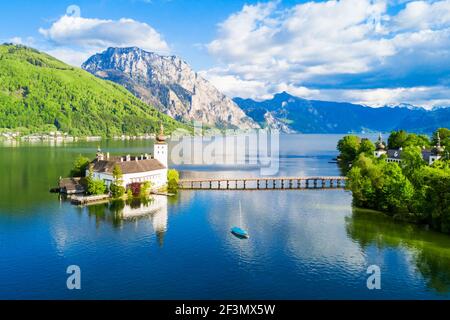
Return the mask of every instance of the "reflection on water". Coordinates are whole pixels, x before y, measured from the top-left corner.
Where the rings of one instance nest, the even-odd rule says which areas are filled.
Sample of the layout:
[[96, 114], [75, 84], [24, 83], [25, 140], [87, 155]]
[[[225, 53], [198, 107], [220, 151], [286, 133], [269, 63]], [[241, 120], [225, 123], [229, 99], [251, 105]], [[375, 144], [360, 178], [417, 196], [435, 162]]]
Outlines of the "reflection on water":
[[390, 218], [381, 213], [368, 210], [358, 209], [354, 209], [352, 215], [346, 218], [346, 229], [351, 238], [358, 242], [363, 250], [373, 245], [381, 249], [385, 248], [404, 249], [411, 253], [411, 259], [415, 267], [426, 280], [429, 288], [441, 293], [446, 293], [450, 292], [450, 236], [427, 230], [426, 228], [409, 224], [399, 222], [395, 222]]
[[97, 227], [99, 227], [101, 222], [109, 222], [116, 228], [122, 228], [124, 223], [139, 223], [140, 220], [150, 220], [157, 238], [159, 245], [163, 246], [165, 234], [167, 230], [168, 218], [168, 197], [159, 195], [153, 195], [148, 198], [137, 198], [127, 201], [121, 199], [113, 200], [107, 203], [92, 205], [86, 207], [88, 214], [95, 217]]
[[[59, 146], [21, 144], [16, 147], [0, 147], [0, 253], [0, 298], [43, 298], [72, 299], [77, 298], [152, 299], [373, 299], [450, 297], [450, 237], [410, 225], [397, 223], [382, 215], [352, 209], [350, 193], [343, 190], [229, 191], [182, 191], [175, 197], [154, 196], [147, 201], [137, 200], [129, 202], [118, 201], [86, 207], [76, 207], [48, 192], [62, 174], [69, 173], [74, 158], [79, 154], [91, 157], [95, 154], [98, 142], [78, 142]], [[340, 135], [293, 135], [280, 137], [280, 176], [340, 175], [339, 168], [329, 161], [337, 155], [335, 147]], [[259, 168], [177, 166], [183, 177], [245, 177], [259, 175]], [[112, 154], [139, 154], [151, 151], [151, 141], [101, 141], [101, 147], [110, 150]], [[66, 289], [66, 267], [72, 264], [80, 265], [83, 276], [83, 290], [75, 292]], [[367, 266], [378, 264], [382, 271], [382, 290], [366, 290]], [[244, 227], [252, 237], [246, 241], [237, 240], [229, 231], [235, 224]], [[242, 215], [239, 215], [239, 200], [242, 204]]]

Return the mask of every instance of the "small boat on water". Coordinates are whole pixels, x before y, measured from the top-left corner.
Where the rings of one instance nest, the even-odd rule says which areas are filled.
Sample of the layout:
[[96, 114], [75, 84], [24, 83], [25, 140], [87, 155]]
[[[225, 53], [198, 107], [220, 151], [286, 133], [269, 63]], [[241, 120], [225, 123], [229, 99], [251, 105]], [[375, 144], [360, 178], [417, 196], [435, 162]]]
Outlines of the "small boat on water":
[[[242, 239], [248, 239], [249, 237], [249, 235], [247, 231], [239, 227], [235, 226], [236, 227], [231, 228], [231, 233], [235, 236]], [[242, 222], [241, 215], [242, 215], [241, 202], [239, 202], [239, 211], [240, 223], [242, 226]]]
[[245, 239], [249, 238], [248, 232], [238, 227], [234, 227], [231, 229], [231, 233], [237, 237], [240, 238]]

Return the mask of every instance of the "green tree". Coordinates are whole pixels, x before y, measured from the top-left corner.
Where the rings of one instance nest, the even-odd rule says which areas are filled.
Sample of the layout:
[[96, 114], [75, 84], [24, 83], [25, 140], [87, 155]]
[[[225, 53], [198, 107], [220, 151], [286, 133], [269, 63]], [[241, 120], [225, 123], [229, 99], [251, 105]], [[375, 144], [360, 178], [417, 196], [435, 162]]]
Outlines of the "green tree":
[[73, 177], [85, 177], [87, 168], [88, 168], [90, 161], [88, 158], [84, 157], [81, 155], [79, 155], [75, 160], [73, 166], [72, 171], [71, 169], [70, 176]]
[[98, 195], [105, 194], [107, 189], [105, 184], [103, 180], [94, 178], [93, 176], [93, 172], [92, 165], [89, 169], [89, 173], [87, 179], [86, 178], [87, 186], [87, 190], [88, 194], [93, 195]]
[[411, 183], [403, 174], [401, 169], [397, 163], [386, 163], [383, 172], [384, 179], [383, 186], [381, 190], [380, 206], [383, 211], [395, 214], [398, 213], [407, 215], [410, 202], [414, 195], [414, 189]]
[[358, 154], [364, 153], [368, 156], [372, 156], [373, 155], [375, 150], [375, 146], [369, 139], [365, 138], [364, 137], [361, 141], [358, 151]]
[[113, 169], [113, 182], [110, 186], [110, 188], [111, 194], [113, 198], [119, 198], [123, 196], [125, 192], [125, 188], [123, 186], [123, 174], [121, 169], [119, 165], [116, 164]]
[[170, 169], [169, 171], [168, 169], [167, 179], [168, 177], [168, 191], [173, 193], [177, 193], [178, 192], [179, 180], [179, 173], [178, 171], [174, 169]]
[[142, 185], [140, 189], [140, 197], [142, 198], [146, 198], [148, 195], [151, 189], [151, 183], [148, 181], [143, 184]]
[[337, 148], [339, 150], [341, 159], [345, 161], [346, 162], [350, 162], [354, 160], [358, 154], [360, 146], [361, 140], [359, 137], [352, 135], [347, 135], [342, 138], [338, 143]]
[[401, 165], [403, 172], [409, 179], [413, 179], [414, 175], [414, 172], [421, 168], [422, 166], [427, 165], [423, 159], [421, 149], [420, 147], [412, 146], [408, 146], [403, 150], [402, 155], [402, 160]]
[[131, 189], [128, 189], [126, 193], [127, 194], [127, 198], [128, 200], [132, 200], [133, 196], [133, 193]]
[[398, 131], [392, 131], [388, 139], [388, 148], [391, 149], [398, 149], [404, 146], [405, 142], [406, 141], [408, 137], [408, 133], [406, 131], [402, 130]]
[[404, 148], [410, 146], [414, 146], [422, 148], [425, 147], [429, 147], [430, 145], [430, 141], [428, 136], [424, 135], [419, 135], [411, 133], [412, 134], [408, 134], [408, 136], [403, 146]]

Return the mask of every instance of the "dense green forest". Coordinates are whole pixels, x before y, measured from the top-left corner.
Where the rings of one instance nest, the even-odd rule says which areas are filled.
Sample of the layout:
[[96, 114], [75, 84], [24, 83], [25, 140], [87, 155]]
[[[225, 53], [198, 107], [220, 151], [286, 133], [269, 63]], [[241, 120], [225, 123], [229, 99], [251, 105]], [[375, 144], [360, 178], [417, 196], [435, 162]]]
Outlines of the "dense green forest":
[[[346, 136], [338, 142], [338, 149], [341, 153], [340, 157], [347, 171], [348, 181], [347, 188], [352, 191], [354, 204], [359, 207], [367, 208], [382, 211], [395, 218], [428, 225], [441, 232], [450, 233], [450, 160], [447, 152], [450, 148], [450, 130], [442, 128], [435, 132], [431, 141], [425, 136], [419, 136], [402, 131], [392, 132], [388, 140], [389, 148], [402, 148], [402, 163], [386, 162], [386, 154], [377, 159], [373, 153], [375, 146], [371, 141], [354, 136]], [[444, 147], [443, 157], [439, 160], [430, 165], [423, 160], [421, 149], [425, 146], [435, 146], [437, 142], [438, 131], [441, 143]]]
[[134, 135], [157, 132], [161, 120], [168, 133], [179, 127], [187, 129], [186, 125], [180, 123], [142, 102], [121, 86], [95, 77], [84, 70], [67, 65], [48, 55], [27, 47], [16, 45], [5, 44], [0, 46], [0, 129], [13, 129], [26, 132], [45, 132], [58, 130], [75, 136], [98, 135], [108, 137], [125, 134]]

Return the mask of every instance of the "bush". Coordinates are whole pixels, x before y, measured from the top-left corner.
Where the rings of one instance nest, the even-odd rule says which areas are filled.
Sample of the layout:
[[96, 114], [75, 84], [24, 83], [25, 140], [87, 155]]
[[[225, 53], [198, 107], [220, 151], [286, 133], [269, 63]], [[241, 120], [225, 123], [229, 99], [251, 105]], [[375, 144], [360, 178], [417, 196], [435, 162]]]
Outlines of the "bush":
[[147, 197], [149, 192], [151, 188], [151, 183], [147, 181], [146, 183], [145, 181], [145, 183], [141, 185], [140, 192], [140, 197], [144, 198]]
[[122, 171], [120, 167], [120, 166], [116, 164], [113, 169], [113, 178], [114, 180], [110, 187], [111, 195], [115, 198], [119, 198], [123, 196], [125, 192], [125, 188], [121, 185], [123, 185], [123, 179], [122, 181], [123, 175]]
[[113, 198], [118, 198], [122, 197], [125, 193], [125, 188], [123, 186], [119, 185], [117, 185], [113, 183], [113, 184], [110, 185], [110, 191]]
[[140, 196], [141, 192], [141, 184], [139, 183], [131, 183], [129, 186], [129, 192], [130, 190], [133, 197], [137, 197]]
[[173, 193], [177, 193], [178, 192], [179, 180], [179, 175], [178, 171], [174, 169], [170, 169], [169, 171], [168, 169], [168, 191]]
[[74, 162], [73, 167], [70, 173], [70, 176], [73, 177], [85, 177], [87, 168], [88, 168], [90, 161], [88, 158], [84, 157], [81, 155], [79, 155]]
[[105, 194], [107, 189], [105, 184], [103, 180], [93, 178], [93, 171], [91, 166], [89, 169], [89, 173], [86, 179], [86, 181], [87, 191], [89, 195], [98, 195]]
[[103, 180], [97, 179], [88, 179], [87, 182], [87, 190], [90, 195], [98, 195], [105, 194], [106, 192], [106, 186]]

